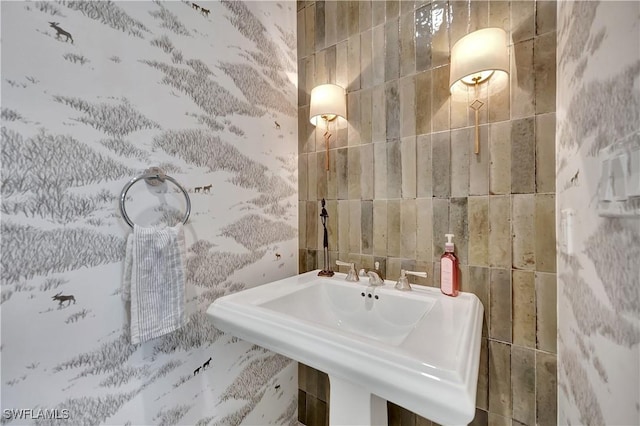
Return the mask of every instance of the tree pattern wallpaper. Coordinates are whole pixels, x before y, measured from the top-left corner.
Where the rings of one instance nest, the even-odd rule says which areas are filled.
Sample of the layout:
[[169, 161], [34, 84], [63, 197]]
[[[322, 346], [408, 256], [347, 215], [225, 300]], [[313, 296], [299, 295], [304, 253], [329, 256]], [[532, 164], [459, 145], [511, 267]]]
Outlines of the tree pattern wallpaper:
[[[297, 273], [297, 156], [295, 2], [177, 1], [59, 1], [1, 2], [1, 10], [1, 305], [1, 404], [3, 409], [68, 409], [69, 419], [13, 419], [3, 414], [1, 424], [173, 425], [297, 424], [297, 367], [293, 361], [218, 331], [204, 312], [220, 296]], [[191, 215], [185, 227], [187, 325], [180, 330], [139, 345], [130, 344], [128, 314], [120, 296], [126, 236], [132, 231], [122, 218], [118, 203], [123, 186], [150, 166], [158, 166], [184, 186], [191, 200]], [[154, 187], [139, 181], [130, 188], [124, 205], [132, 222], [144, 226], [172, 226], [186, 215], [184, 194], [170, 182]]]
[[[612, 217], [598, 215], [603, 180], [601, 176], [602, 149], [616, 145], [625, 150], [640, 150], [640, 51], [638, 47], [640, 2], [571, 1], [558, 3], [558, 59], [556, 147], [557, 189], [557, 236], [562, 241], [560, 214], [566, 209], [573, 209], [573, 250], [565, 249], [560, 242], [558, 253], [558, 424], [623, 425], [640, 424], [640, 280], [640, 217], [631, 215]], [[630, 204], [640, 202], [636, 197]]]

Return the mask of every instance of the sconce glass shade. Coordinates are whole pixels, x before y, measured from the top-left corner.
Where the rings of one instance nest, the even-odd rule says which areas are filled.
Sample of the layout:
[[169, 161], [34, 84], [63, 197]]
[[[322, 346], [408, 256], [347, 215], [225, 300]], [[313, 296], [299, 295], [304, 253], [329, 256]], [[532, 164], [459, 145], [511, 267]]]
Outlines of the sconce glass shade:
[[505, 31], [499, 28], [485, 28], [469, 34], [460, 39], [453, 47], [451, 51], [450, 80], [450, 90], [452, 94], [459, 89], [467, 89], [490, 78], [496, 73], [503, 73], [508, 76], [509, 68], [509, 57], [507, 45], [507, 35]]
[[317, 125], [320, 119], [326, 118], [330, 122], [338, 116], [346, 119], [346, 102], [345, 89], [335, 84], [324, 84], [314, 87], [311, 92], [310, 109], [310, 120], [313, 125]]

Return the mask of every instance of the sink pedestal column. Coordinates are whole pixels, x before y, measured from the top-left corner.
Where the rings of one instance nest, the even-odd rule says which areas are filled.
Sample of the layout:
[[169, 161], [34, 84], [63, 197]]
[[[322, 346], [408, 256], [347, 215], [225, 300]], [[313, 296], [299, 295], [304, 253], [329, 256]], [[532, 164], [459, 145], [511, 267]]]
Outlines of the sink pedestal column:
[[330, 375], [330, 405], [329, 422], [330, 426], [359, 425], [385, 426], [388, 424], [387, 417], [387, 401], [377, 396], [372, 394], [363, 388], [350, 382], [335, 377]]

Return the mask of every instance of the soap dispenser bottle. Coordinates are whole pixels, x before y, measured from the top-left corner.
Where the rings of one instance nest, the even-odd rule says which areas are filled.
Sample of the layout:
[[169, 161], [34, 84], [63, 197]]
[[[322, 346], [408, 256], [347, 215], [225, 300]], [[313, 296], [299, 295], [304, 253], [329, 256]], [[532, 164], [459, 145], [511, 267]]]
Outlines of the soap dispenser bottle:
[[454, 297], [458, 296], [459, 287], [458, 260], [454, 253], [454, 244], [452, 241], [454, 234], [445, 234], [447, 241], [445, 244], [445, 252], [441, 255], [440, 269], [441, 291], [446, 295]]

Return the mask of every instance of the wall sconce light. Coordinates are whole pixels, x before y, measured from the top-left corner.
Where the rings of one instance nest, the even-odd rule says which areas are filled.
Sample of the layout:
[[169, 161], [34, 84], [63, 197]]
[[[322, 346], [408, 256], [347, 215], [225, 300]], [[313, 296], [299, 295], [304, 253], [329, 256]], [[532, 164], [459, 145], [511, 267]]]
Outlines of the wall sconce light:
[[335, 84], [325, 84], [314, 87], [311, 92], [310, 109], [310, 121], [316, 127], [322, 119], [325, 123], [325, 131], [324, 135], [326, 150], [326, 170], [329, 171], [329, 141], [331, 134], [329, 131], [329, 122], [334, 120], [339, 116], [346, 119], [346, 104], [345, 89]]
[[469, 105], [475, 112], [475, 153], [479, 154], [479, 124], [478, 111], [485, 103], [479, 100], [479, 86], [490, 81], [501, 80], [506, 81], [509, 71], [509, 55], [507, 47], [507, 35], [505, 31], [499, 28], [485, 28], [466, 35], [455, 43], [451, 51], [450, 80], [450, 91], [453, 96], [455, 92], [467, 92], [474, 89], [475, 100]]

